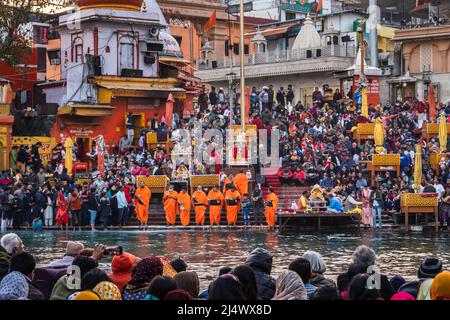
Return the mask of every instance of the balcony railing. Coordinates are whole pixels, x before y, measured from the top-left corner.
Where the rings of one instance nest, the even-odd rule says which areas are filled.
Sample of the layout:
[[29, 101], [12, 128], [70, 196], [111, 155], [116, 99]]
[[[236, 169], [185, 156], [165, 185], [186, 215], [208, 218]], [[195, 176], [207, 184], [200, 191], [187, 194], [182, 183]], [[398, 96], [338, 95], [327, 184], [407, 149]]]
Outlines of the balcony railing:
[[[284, 62], [295, 61], [328, 57], [335, 57], [352, 58], [356, 57], [357, 51], [356, 46], [330, 45], [322, 47], [309, 49], [287, 50], [278, 50], [268, 51], [261, 53], [257, 53], [245, 55], [245, 64], [249, 65], [268, 64]], [[216, 59], [212, 58], [207, 60], [208, 61], [202, 60], [197, 61], [197, 70], [205, 70], [219, 68], [225, 68], [233, 66], [240, 66], [239, 55], [233, 55], [231, 56], [226, 56]]]

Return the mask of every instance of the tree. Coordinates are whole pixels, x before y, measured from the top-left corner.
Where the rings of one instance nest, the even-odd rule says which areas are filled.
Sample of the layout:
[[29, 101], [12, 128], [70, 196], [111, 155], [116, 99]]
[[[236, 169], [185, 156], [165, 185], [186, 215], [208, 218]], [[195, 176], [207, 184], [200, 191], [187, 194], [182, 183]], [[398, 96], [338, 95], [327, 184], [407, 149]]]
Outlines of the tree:
[[30, 43], [30, 39], [32, 38], [31, 29], [26, 27], [31, 21], [38, 20], [47, 14], [50, 14], [71, 4], [73, 0], [1, 0], [0, 11], [0, 61], [3, 61], [10, 65], [17, 65], [19, 57], [31, 52]]

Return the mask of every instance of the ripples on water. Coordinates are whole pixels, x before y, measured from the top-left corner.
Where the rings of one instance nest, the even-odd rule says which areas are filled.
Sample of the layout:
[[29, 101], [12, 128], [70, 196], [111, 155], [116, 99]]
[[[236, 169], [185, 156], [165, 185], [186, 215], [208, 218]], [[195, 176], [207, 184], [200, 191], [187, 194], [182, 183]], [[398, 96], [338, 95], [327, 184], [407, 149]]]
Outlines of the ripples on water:
[[[189, 269], [198, 272], [202, 289], [207, 287], [208, 283], [217, 276], [219, 268], [223, 266], [233, 267], [243, 263], [248, 253], [258, 246], [266, 248], [274, 255], [272, 274], [276, 277], [294, 259], [308, 250], [315, 250], [322, 254], [327, 264], [327, 276], [333, 279], [346, 269], [351, 260], [351, 254], [358, 245], [364, 244], [374, 248], [378, 256], [378, 264], [382, 272], [390, 276], [399, 274], [408, 279], [414, 278], [420, 261], [426, 256], [433, 255], [441, 259], [446, 268], [450, 257], [450, 239], [447, 234], [436, 236], [432, 233], [405, 234], [393, 232], [380, 232], [364, 231], [349, 233], [278, 233], [262, 231], [179, 231], [170, 230], [143, 232], [137, 231], [73, 232], [51, 231], [36, 232], [24, 231], [18, 233], [24, 241], [28, 251], [35, 255], [39, 265], [44, 265], [64, 254], [66, 244], [68, 240], [82, 241], [86, 247], [93, 247], [97, 242], [109, 246], [122, 245], [124, 250], [141, 257], [152, 255], [161, 255], [172, 259], [180, 256], [188, 263]], [[109, 272], [111, 259], [105, 259], [100, 266]]]

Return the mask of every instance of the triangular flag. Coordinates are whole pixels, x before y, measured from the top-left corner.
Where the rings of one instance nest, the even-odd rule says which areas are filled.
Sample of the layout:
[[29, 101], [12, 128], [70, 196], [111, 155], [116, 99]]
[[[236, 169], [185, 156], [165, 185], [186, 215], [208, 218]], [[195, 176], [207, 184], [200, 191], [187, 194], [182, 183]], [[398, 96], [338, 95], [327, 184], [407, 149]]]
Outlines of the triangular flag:
[[204, 25], [203, 29], [205, 32], [215, 27], [216, 23], [216, 10], [214, 10], [206, 24]]

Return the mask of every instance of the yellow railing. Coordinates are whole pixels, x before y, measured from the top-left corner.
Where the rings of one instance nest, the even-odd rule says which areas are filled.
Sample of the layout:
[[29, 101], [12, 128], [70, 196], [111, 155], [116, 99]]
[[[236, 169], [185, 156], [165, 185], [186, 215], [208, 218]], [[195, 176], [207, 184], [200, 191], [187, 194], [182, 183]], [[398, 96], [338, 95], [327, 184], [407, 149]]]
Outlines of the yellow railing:
[[438, 199], [437, 195], [421, 194], [407, 193], [401, 195], [401, 206], [404, 207], [408, 206], [409, 207], [437, 207], [438, 205]]
[[11, 108], [10, 104], [0, 103], [0, 115], [10, 115]]
[[396, 166], [400, 165], [400, 155], [398, 154], [374, 154], [372, 157], [372, 165], [383, 166]]

